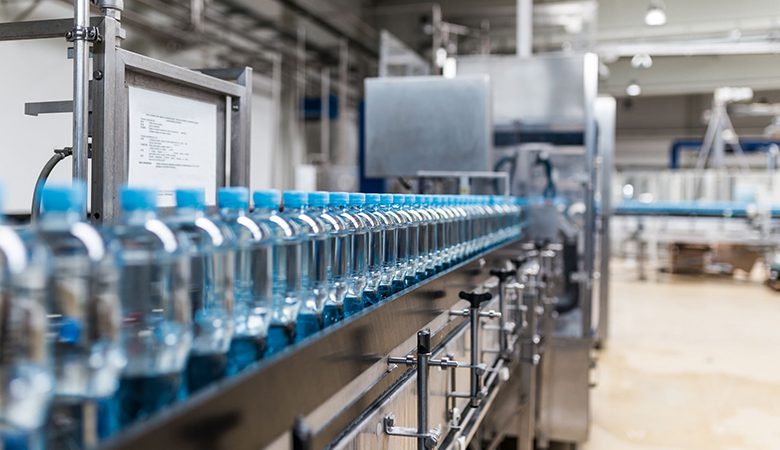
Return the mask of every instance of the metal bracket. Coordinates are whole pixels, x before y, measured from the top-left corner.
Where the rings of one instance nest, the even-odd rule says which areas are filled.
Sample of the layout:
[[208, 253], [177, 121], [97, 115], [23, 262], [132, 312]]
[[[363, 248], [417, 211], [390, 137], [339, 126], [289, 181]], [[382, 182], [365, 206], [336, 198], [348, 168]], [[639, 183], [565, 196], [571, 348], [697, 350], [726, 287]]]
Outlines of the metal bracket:
[[395, 416], [391, 414], [384, 417], [383, 422], [383, 426], [385, 434], [392, 436], [415, 438], [421, 440], [423, 448], [428, 449], [434, 449], [437, 445], [441, 435], [441, 430], [437, 427], [431, 429], [425, 433], [420, 433], [415, 429], [408, 427], [399, 427], [395, 426]]
[[82, 26], [78, 26], [67, 32], [66, 31], [65, 38], [68, 42], [72, 42], [76, 41], [81, 40], [89, 42], [101, 42], [102, 38], [99, 32], [99, 28], [95, 26], [84, 27]]

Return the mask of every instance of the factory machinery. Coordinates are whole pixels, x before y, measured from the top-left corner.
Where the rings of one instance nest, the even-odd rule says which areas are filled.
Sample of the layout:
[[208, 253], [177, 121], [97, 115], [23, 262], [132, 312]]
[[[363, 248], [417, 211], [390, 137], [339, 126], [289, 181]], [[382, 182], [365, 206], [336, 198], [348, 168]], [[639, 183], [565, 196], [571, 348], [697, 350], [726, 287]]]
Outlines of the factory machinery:
[[[614, 99], [596, 97], [598, 64], [595, 54], [566, 57], [490, 58], [464, 62], [457, 78], [423, 77], [367, 80], [364, 176], [387, 180], [402, 176], [419, 193], [476, 193], [525, 197], [520, 235], [474, 255], [263, 360], [235, 376], [210, 385], [181, 402], [99, 444], [104, 449], [170, 450], [174, 448], [275, 449], [531, 449], [561, 443], [574, 447], [588, 439], [589, 400], [595, 348], [607, 344], [609, 179], [615, 111]], [[190, 71], [121, 49], [121, 1], [99, 1], [103, 16], [86, 20], [86, 2], [77, 2], [76, 20], [0, 24], [0, 38], [6, 40], [66, 37], [76, 43], [74, 63], [74, 101], [27, 104], [26, 113], [74, 112], [74, 178], [87, 180], [92, 192], [91, 221], [111, 223], [119, 216], [118, 192], [123, 184], [160, 188], [159, 205], [169, 207], [171, 187], [154, 172], [138, 170], [138, 127], [151, 116], [170, 115], [217, 131], [196, 141], [179, 143], [179, 154], [205, 152], [214, 156], [215, 164], [202, 164], [203, 170], [183, 175], [206, 191], [205, 202], [212, 205], [218, 186], [248, 186], [251, 69]], [[83, 65], [90, 45], [93, 57], [92, 80]], [[92, 178], [83, 169], [91, 152]], [[214, 108], [187, 108], [192, 100]], [[504, 168], [507, 155], [514, 163]]]

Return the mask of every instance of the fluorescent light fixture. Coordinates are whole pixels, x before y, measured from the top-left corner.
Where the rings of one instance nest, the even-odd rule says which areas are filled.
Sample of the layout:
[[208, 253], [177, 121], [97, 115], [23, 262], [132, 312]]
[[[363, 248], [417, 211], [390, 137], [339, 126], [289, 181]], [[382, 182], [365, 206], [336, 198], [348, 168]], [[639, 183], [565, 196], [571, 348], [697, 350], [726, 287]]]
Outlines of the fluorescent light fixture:
[[641, 93], [641, 88], [639, 84], [637, 82], [632, 80], [628, 85], [626, 88], [626, 94], [631, 97], [635, 97], [640, 95]]
[[645, 21], [646, 25], [651, 26], [662, 26], [666, 24], [667, 20], [664, 3], [660, 0], [651, 0], [648, 7], [645, 17]]

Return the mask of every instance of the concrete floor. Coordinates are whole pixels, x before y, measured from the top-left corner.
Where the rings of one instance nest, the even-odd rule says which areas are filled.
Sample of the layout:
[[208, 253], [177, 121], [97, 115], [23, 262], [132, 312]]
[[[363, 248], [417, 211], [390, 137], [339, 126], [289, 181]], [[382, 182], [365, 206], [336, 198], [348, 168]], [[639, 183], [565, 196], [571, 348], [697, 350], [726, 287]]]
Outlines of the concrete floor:
[[613, 269], [611, 336], [606, 349], [599, 354], [598, 383], [592, 394], [592, 431], [586, 450], [651, 450], [670, 449], [745, 450], [780, 449], [780, 294], [772, 291], [755, 281], [736, 281], [732, 279], [660, 276], [645, 282], [636, 281], [636, 272], [619, 263]]

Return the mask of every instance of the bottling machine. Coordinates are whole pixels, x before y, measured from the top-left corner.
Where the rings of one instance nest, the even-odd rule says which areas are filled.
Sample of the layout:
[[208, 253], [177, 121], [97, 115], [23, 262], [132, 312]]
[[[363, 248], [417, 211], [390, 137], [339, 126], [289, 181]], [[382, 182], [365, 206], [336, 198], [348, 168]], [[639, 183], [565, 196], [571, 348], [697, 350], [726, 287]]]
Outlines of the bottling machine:
[[[473, 256], [274, 355], [234, 377], [210, 385], [186, 400], [100, 444], [105, 449], [223, 448], [228, 449], [388, 449], [545, 448], [553, 441], [575, 446], [587, 439], [589, 424], [589, 394], [594, 346], [605, 344], [606, 326], [610, 151], [614, 128], [614, 100], [596, 98], [597, 62], [594, 54], [569, 57], [493, 58], [459, 62], [460, 77], [450, 80], [434, 77], [370, 80], [366, 84], [366, 175], [378, 178], [411, 177], [419, 190], [446, 189], [447, 180], [457, 180], [457, 192], [526, 196], [521, 237]], [[196, 119], [217, 128], [206, 144], [213, 159], [194, 179], [205, 187], [248, 185], [249, 104], [251, 96], [251, 69], [194, 71], [166, 64], [122, 49], [121, 1], [100, 0], [103, 16], [86, 19], [87, 2], [77, 2], [77, 20], [0, 24], [0, 40], [66, 37], [74, 43], [74, 101], [28, 104], [28, 113], [74, 112], [74, 177], [85, 179], [88, 153], [93, 157], [91, 220], [110, 222], [116, 215], [118, 186], [149, 181], [156, 173], [138, 172], [133, 119], [184, 99], [211, 105]], [[91, 78], [84, 68], [90, 46], [94, 57]], [[148, 107], [137, 88], [154, 97]], [[197, 153], [199, 143], [191, 142], [190, 152]], [[224, 146], [230, 136], [229, 158]]]

